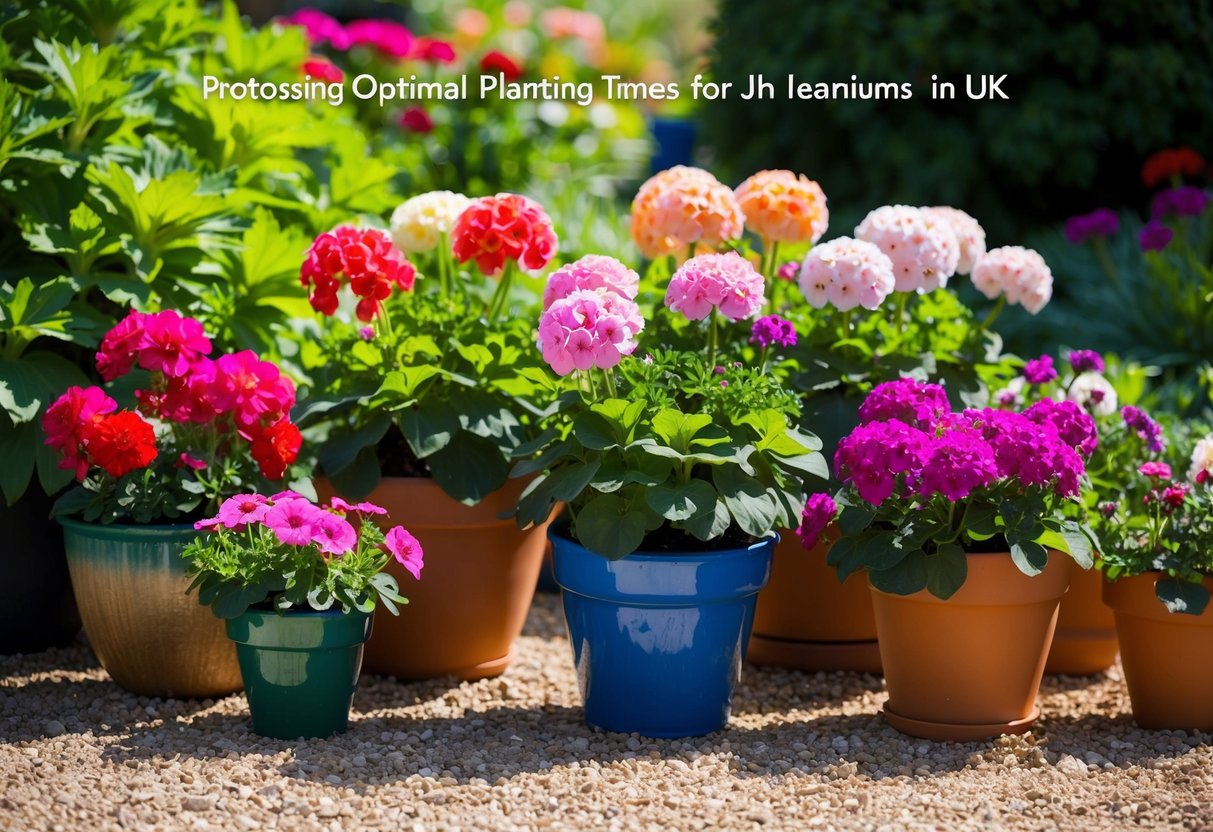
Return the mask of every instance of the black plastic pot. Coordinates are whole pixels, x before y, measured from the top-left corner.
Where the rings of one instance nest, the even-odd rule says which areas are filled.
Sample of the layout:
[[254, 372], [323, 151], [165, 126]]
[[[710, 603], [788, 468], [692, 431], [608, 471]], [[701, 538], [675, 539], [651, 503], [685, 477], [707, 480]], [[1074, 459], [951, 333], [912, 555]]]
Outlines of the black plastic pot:
[[74, 639], [81, 626], [68, 571], [61, 527], [49, 518], [52, 501], [34, 482], [23, 497], [9, 508], [0, 503], [0, 646], [0, 654], [40, 652], [49, 648], [65, 646]]

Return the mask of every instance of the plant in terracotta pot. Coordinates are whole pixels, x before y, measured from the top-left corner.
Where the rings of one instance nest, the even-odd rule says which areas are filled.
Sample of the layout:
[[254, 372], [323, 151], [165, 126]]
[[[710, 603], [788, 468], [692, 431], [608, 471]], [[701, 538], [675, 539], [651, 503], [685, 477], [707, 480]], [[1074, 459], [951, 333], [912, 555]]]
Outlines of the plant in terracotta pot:
[[223, 498], [244, 490], [276, 491], [298, 453], [302, 437], [287, 415], [295, 396], [293, 382], [249, 350], [210, 358], [211, 344], [199, 322], [167, 309], [157, 313], [132, 312], [104, 336], [97, 354], [97, 369], [118, 397], [138, 406], [124, 409], [102, 387], [71, 387], [49, 407], [42, 421], [47, 444], [59, 453], [61, 467], [72, 472], [80, 483], [58, 500], [54, 510], [64, 528], [67, 558], [86, 634], [101, 663], [119, 685], [146, 696], [208, 697], [229, 693], [240, 687], [235, 655], [218, 622], [183, 596], [189, 582], [179, 553], [197, 535], [191, 521], [216, 508]]
[[[871, 212], [851, 237], [840, 237], [811, 247], [800, 260], [787, 263], [770, 281], [775, 288], [797, 281], [801, 293], [782, 292], [773, 308], [793, 324], [798, 340], [775, 352], [773, 365], [802, 395], [804, 418], [822, 438], [827, 456], [855, 425], [861, 397], [875, 385], [910, 373], [922, 379], [945, 379], [955, 404], [972, 404], [982, 400], [987, 381], [1004, 362], [1000, 339], [989, 329], [997, 311], [982, 321], [946, 286], [952, 276], [971, 272], [986, 254], [984, 230], [972, 217], [956, 209], [886, 206]], [[831, 528], [807, 558], [796, 552], [797, 536], [784, 534], [775, 556], [771, 582], [760, 594], [750, 661], [810, 670], [881, 670], [869, 590], [859, 574], [839, 584], [826, 562], [828, 547], [838, 534]], [[764, 202], [747, 201], [747, 225], [764, 240], [773, 233], [762, 229], [785, 214], [806, 214], [770, 196]], [[812, 213], [823, 221], [814, 234], [801, 242], [814, 242], [824, 229], [824, 196], [821, 207]], [[737, 193], [751, 192], [759, 175], [748, 181]]]
[[[514, 314], [516, 274], [544, 267], [555, 253], [556, 241], [547, 215], [535, 202], [510, 193], [474, 200], [444, 191], [417, 196], [400, 206], [392, 217], [391, 236], [380, 230], [344, 225], [315, 239], [301, 269], [314, 308], [323, 315], [318, 339], [304, 346], [303, 357], [315, 383], [295, 414], [319, 439], [320, 493], [376, 501], [425, 540], [431, 561], [426, 583], [412, 594], [409, 621], [385, 620], [366, 646], [366, 670], [406, 678], [427, 678], [453, 674], [468, 680], [499, 675], [509, 663], [533, 594], [546, 546], [544, 523], [520, 532], [503, 516], [516, 501], [521, 485], [507, 482], [512, 454], [532, 433], [551, 396], [524, 317]], [[475, 262], [473, 270], [461, 270], [458, 262]], [[537, 305], [537, 292], [520, 293]], [[416, 639], [419, 626], [432, 637]]]
[[533, 477], [517, 506], [519, 525], [541, 522], [560, 501], [568, 504], [568, 520], [552, 527], [554, 578], [560, 586], [588, 723], [605, 729], [662, 737], [699, 735], [724, 726], [750, 633], [756, 593], [767, 580], [775, 529], [796, 524], [806, 481], [823, 479], [827, 472], [816, 438], [797, 429], [798, 401], [768, 371], [723, 358], [715, 349], [720, 329], [761, 311], [763, 281], [747, 261], [732, 253], [691, 257], [673, 276], [664, 301], [671, 309], [701, 323], [708, 346], [699, 352], [671, 351], [654, 342], [642, 359], [637, 340], [644, 324], [627, 268], [610, 258], [590, 255], [552, 274], [537, 332], [544, 358], [564, 383], [560, 406], [541, 438], [520, 450], [514, 477]]
[[[1164, 448], [1159, 434], [1139, 435], [1137, 421], [1148, 418], [1132, 405], [1145, 390], [1145, 372], [1140, 366], [1106, 362], [1103, 356], [1092, 350], [1071, 350], [1064, 361], [1055, 363], [1048, 354], [1026, 362], [1019, 373], [993, 395], [993, 400], [1001, 409], [1020, 409], [1046, 397], [1074, 402], [1094, 419], [1100, 441], [1085, 463], [1091, 486], [1084, 494], [1083, 504], [1067, 503], [1065, 508], [1072, 518], [1088, 517], [1099, 541], [1108, 533], [1120, 534], [1097, 509], [1105, 500], [1122, 495], [1139, 462], [1141, 452], [1160, 453]], [[1114, 663], [1118, 648], [1113, 611], [1103, 602], [1102, 562], [1096, 553], [1094, 569], [1072, 572], [1070, 588], [1060, 604], [1057, 626], [1045, 673], [1088, 675], [1104, 671]]]
[[[1143, 727], [1213, 731], [1213, 609], [1208, 604], [1213, 585], [1213, 433], [1194, 443], [1188, 471], [1176, 475], [1171, 464], [1144, 456], [1124, 494], [1101, 505], [1105, 569], [1104, 600], [1114, 609], [1125, 679], [1128, 686], [1135, 720]], [[1156, 435], [1157, 425], [1135, 415], [1133, 420], [1147, 436]]]
[[[906, 379], [877, 386], [865, 399], [859, 413], [860, 425], [841, 441], [835, 456], [835, 473], [844, 485], [838, 496], [840, 538], [828, 555], [842, 578], [865, 569], [870, 584], [889, 699], [885, 707], [886, 720], [905, 733], [937, 739], [967, 740], [1026, 730], [1040, 714], [1034, 703], [1060, 602], [1069, 582], [1069, 561], [1056, 551], [1068, 552], [1084, 569], [1092, 566], [1092, 531], [1064, 511], [1065, 502], [1081, 500], [1085, 460], [1098, 442], [1093, 420], [1073, 402], [1044, 399], [1021, 413], [990, 409], [953, 412], [942, 387]], [[819, 498], [816, 525], [823, 525], [832, 513], [826, 498]]]
[[205, 533], [187, 546], [182, 554], [189, 563], [190, 591], [197, 590], [199, 603], [210, 605], [216, 617], [224, 620], [228, 637], [234, 642], [255, 732], [272, 738], [325, 737], [345, 730], [360, 671], [364, 644], [372, 630], [372, 615], [378, 601], [396, 616], [396, 604], [407, 603], [394, 577], [383, 570], [390, 560], [419, 580], [424, 556], [419, 542], [400, 525], [383, 532], [372, 519], [386, 514], [386, 509], [369, 502], [350, 504], [337, 497], [322, 507], [294, 492], [287, 491], [268, 497], [254, 493], [232, 496], [221, 505], [217, 514], [194, 525]]

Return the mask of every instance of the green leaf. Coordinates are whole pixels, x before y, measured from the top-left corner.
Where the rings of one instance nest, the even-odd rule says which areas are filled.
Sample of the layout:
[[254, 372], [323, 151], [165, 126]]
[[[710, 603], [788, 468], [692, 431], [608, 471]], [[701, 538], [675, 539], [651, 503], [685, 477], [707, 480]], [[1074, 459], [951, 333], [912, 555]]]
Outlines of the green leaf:
[[1171, 613], [1178, 613], [1194, 615], [1202, 615], [1209, 601], [1209, 593], [1202, 584], [1171, 577], [1159, 579], [1155, 585], [1155, 594]]
[[544, 483], [544, 488], [549, 492], [554, 500], [567, 502], [576, 499], [594, 478], [599, 469], [601, 458], [595, 457], [585, 461], [577, 461], [556, 468]]
[[0, 461], [0, 489], [8, 505], [12, 505], [25, 492], [35, 467], [35, 458], [37, 450], [42, 444], [39, 430], [32, 421], [17, 425], [12, 425], [0, 417]]
[[1020, 571], [1029, 576], [1034, 576], [1041, 573], [1047, 565], [1048, 553], [1044, 546], [1032, 540], [1024, 540], [1016, 535], [1008, 534], [1007, 539], [1010, 546], [1011, 557]]
[[710, 483], [699, 479], [693, 479], [687, 483], [678, 485], [660, 485], [646, 489], [645, 498], [648, 506], [668, 520], [676, 522], [686, 521], [690, 524], [694, 524], [694, 518], [703, 518], [710, 521], [714, 516], [718, 498], [716, 490]]
[[360, 450], [349, 465], [337, 472], [326, 473], [337, 492], [348, 499], [363, 499], [370, 494], [381, 480], [381, 470], [375, 445], [367, 445]]
[[923, 551], [917, 550], [908, 555], [898, 566], [885, 570], [868, 570], [868, 579], [872, 586], [884, 592], [899, 595], [909, 595], [927, 588], [928, 580], [927, 557]]
[[[418, 366], [408, 366], [398, 370], [393, 370], [386, 375], [381, 386], [375, 395], [384, 397], [396, 407], [402, 407], [412, 403], [417, 396], [420, 385], [429, 379], [439, 374], [439, 370], [429, 364], [423, 364]], [[396, 401], [397, 397], [404, 401]]]
[[577, 414], [573, 423], [573, 431], [577, 441], [587, 448], [594, 450], [603, 450], [615, 447], [620, 444], [619, 425], [601, 414], [593, 411]]
[[768, 495], [764, 485], [746, 474], [736, 465], [723, 465], [712, 470], [714, 481], [732, 517], [743, 531], [755, 537], [763, 537], [773, 529], [778, 515], [778, 508]]
[[332, 477], [354, 462], [362, 449], [375, 446], [382, 440], [391, 425], [391, 417], [385, 413], [377, 413], [368, 422], [349, 433], [330, 436], [326, 442], [319, 448], [318, 459], [321, 467], [326, 475]]
[[874, 512], [862, 506], [846, 506], [840, 514], [837, 521], [840, 532], [844, 535], [854, 535], [868, 528], [876, 517]]
[[414, 454], [423, 459], [447, 446], [454, 433], [460, 430], [459, 415], [444, 401], [428, 401], [399, 411], [397, 416], [400, 427]]
[[945, 600], [951, 597], [963, 584], [967, 576], [967, 560], [964, 550], [956, 543], [946, 543], [940, 545], [934, 555], [927, 557], [928, 578], [927, 587], [931, 594]]
[[560, 435], [555, 429], [548, 428], [535, 438], [527, 442], [522, 443], [515, 448], [512, 453], [513, 458], [520, 459], [531, 456], [546, 446]]
[[577, 539], [586, 549], [614, 560], [636, 551], [644, 540], [646, 525], [645, 515], [641, 512], [629, 509], [627, 502], [612, 494], [601, 494], [588, 503], [577, 513], [574, 530]]
[[971, 503], [965, 514], [965, 530], [974, 540], [984, 540], [994, 536], [998, 531], [997, 522], [998, 512], [991, 503]]
[[467, 505], [474, 505], [503, 485], [509, 473], [508, 463], [497, 445], [487, 439], [467, 431], [458, 431], [444, 448], [428, 457], [427, 461], [435, 481], [447, 495]]
[[652, 419], [652, 429], [671, 449], [687, 455], [691, 450], [691, 444], [697, 433], [711, 425], [713, 421], [711, 415], [700, 413], [686, 414], [674, 409], [666, 409], [658, 412]]

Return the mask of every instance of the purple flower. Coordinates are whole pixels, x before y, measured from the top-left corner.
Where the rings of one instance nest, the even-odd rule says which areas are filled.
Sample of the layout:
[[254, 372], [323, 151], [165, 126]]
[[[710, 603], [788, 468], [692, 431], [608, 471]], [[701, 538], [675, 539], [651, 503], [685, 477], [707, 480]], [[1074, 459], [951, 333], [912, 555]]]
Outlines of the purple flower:
[[1028, 419], [1038, 424], [1051, 424], [1056, 428], [1057, 434], [1066, 444], [1080, 452], [1085, 457], [1089, 457], [1098, 445], [1098, 433], [1094, 419], [1075, 403], [1067, 400], [1056, 402], [1047, 397], [1029, 408], [1024, 414]]
[[1170, 242], [1173, 236], [1173, 231], [1157, 220], [1151, 220], [1139, 231], [1139, 246], [1144, 251], [1162, 251]]
[[1099, 508], [1105, 518], [1110, 518], [1116, 514], [1116, 504], [1112, 502], [1106, 502]]
[[860, 424], [880, 421], [897, 420], [923, 430], [933, 430], [942, 416], [950, 411], [950, 405], [944, 388], [939, 385], [920, 382], [912, 378], [904, 378], [880, 384], [868, 394], [859, 409]]
[[817, 545], [825, 529], [834, 519], [837, 513], [837, 507], [835, 501], [826, 493], [815, 493], [808, 498], [802, 514], [802, 522], [797, 533], [805, 549], [811, 549]]
[[1119, 229], [1119, 219], [1113, 211], [1105, 208], [1099, 208], [1088, 214], [1075, 216], [1068, 219], [1064, 226], [1064, 232], [1067, 239], [1071, 244], [1079, 244], [1092, 237], [1108, 237], [1116, 234]]
[[1056, 380], [1058, 375], [1051, 356], [1042, 354], [1039, 358], [1027, 361], [1023, 369], [1023, 376], [1030, 384], [1039, 385]]
[[1209, 195], [1200, 188], [1192, 186], [1182, 186], [1161, 191], [1154, 196], [1151, 205], [1151, 217], [1157, 221], [1171, 215], [1184, 216], [1197, 216], [1204, 212], [1209, 203]]
[[792, 347], [797, 344], [797, 335], [793, 323], [777, 315], [769, 315], [755, 320], [750, 338], [750, 344], [756, 344], [764, 350], [773, 345]]
[[373, 326], [364, 326], [359, 331], [359, 337], [364, 341], [370, 341], [374, 338], [375, 332]]
[[921, 496], [928, 498], [938, 493], [953, 502], [966, 498], [976, 489], [990, 484], [997, 479], [999, 473], [993, 449], [980, 435], [967, 429], [947, 431], [936, 439], [923, 466], [918, 491]]
[[777, 272], [777, 276], [781, 279], [787, 281], [792, 281], [796, 280], [800, 270], [801, 265], [799, 261], [792, 260], [785, 263], [781, 266]]
[[1045, 487], [1051, 484], [1056, 492], [1063, 496], [1071, 496], [1078, 493], [1084, 469], [1082, 460], [1077, 451], [1060, 436], [1057, 428], [1050, 420], [1039, 423], [1019, 413], [987, 409], [965, 411], [965, 416], [971, 419], [994, 451], [1000, 478], [1009, 478], [1025, 486]]
[[1135, 432], [1138, 437], [1143, 440], [1150, 451], [1156, 453], [1160, 453], [1166, 448], [1162, 438], [1162, 427], [1142, 410], [1133, 406], [1126, 406], [1121, 409], [1121, 414], [1127, 428]]
[[1074, 373], [1095, 372], [1102, 373], [1105, 369], [1105, 363], [1101, 355], [1093, 350], [1073, 350], [1068, 357], [1069, 363]]
[[892, 495], [898, 484], [898, 476], [905, 475], [907, 480], [916, 481], [920, 475], [922, 464], [930, 447], [931, 437], [926, 433], [899, 420], [893, 419], [860, 425], [840, 442], [834, 458], [836, 472], [842, 482], [853, 484], [862, 499], [876, 506]]

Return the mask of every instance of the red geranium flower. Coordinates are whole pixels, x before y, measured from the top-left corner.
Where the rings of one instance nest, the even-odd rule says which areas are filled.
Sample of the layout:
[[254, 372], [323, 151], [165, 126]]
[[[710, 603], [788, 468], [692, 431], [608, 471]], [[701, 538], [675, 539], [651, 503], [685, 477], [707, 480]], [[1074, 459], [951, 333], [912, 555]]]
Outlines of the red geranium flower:
[[298, 427], [285, 418], [271, 427], [252, 435], [250, 450], [253, 457], [258, 464], [263, 476], [270, 480], [280, 480], [284, 475], [287, 466], [296, 460], [302, 440]]
[[455, 60], [456, 56], [453, 46], [448, 42], [421, 36], [414, 43], [411, 57], [432, 63], [450, 64]]
[[400, 126], [406, 130], [417, 133], [431, 133], [434, 128], [434, 122], [428, 113], [422, 107], [410, 107], [403, 112], [399, 119]]
[[498, 275], [507, 260], [517, 261], [525, 268], [535, 270], [543, 268], [557, 252], [557, 240], [550, 218], [538, 203], [522, 195], [504, 193], [489, 197], [482, 197], [473, 201], [458, 218], [452, 232], [452, 251], [459, 262], [464, 263], [474, 259], [482, 272], [487, 275]]
[[507, 83], [516, 80], [522, 76], [523, 70], [516, 61], [500, 51], [494, 50], [484, 55], [480, 62], [480, 69], [486, 73], [498, 72], [503, 74]]
[[1202, 155], [1188, 147], [1180, 147], [1158, 151], [1147, 159], [1142, 168], [1141, 177], [1145, 186], [1152, 187], [1177, 177], [1198, 175], [1205, 169], [1206, 163]]
[[151, 425], [133, 411], [120, 411], [95, 421], [85, 432], [85, 446], [91, 461], [111, 476], [118, 478], [128, 473], [148, 466], [157, 455], [154, 430]]
[[314, 79], [329, 83], [341, 83], [345, 77], [341, 69], [323, 57], [313, 57], [301, 64], [303, 73], [310, 76]]
[[407, 292], [412, 289], [416, 273], [415, 268], [393, 244], [387, 234], [376, 229], [361, 229], [345, 224], [332, 232], [319, 235], [309, 249], [301, 268], [301, 284], [314, 287], [309, 299], [314, 309], [326, 315], [334, 315], [338, 306], [337, 293], [344, 277], [348, 281], [353, 292], [362, 299], [356, 308], [359, 320], [372, 321], [378, 314], [382, 300], [390, 296], [393, 286]]

